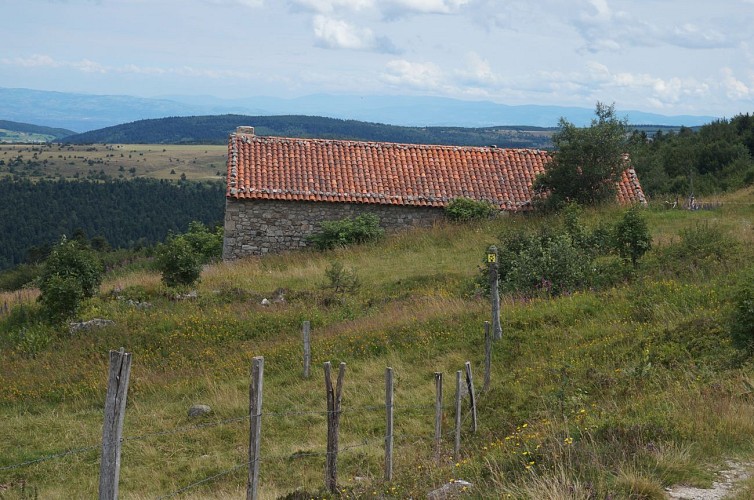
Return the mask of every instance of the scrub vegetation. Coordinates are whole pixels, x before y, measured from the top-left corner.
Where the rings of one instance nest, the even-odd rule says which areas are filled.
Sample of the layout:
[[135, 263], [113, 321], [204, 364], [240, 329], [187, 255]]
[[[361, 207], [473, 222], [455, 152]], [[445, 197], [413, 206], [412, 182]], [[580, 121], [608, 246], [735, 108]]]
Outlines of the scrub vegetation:
[[[265, 356], [260, 498], [322, 498], [326, 421], [322, 362], [346, 362], [338, 480], [345, 497], [419, 498], [451, 480], [469, 480], [472, 498], [664, 498], [664, 488], [674, 484], [709, 486], [728, 460], [750, 463], [754, 457], [754, 372], [751, 325], [754, 191], [728, 194], [716, 210], [670, 210], [659, 204], [632, 214], [627, 222], [641, 229], [640, 216], [651, 235], [651, 245], [632, 244], [589, 262], [612, 269], [611, 279], [553, 293], [503, 293], [503, 339], [494, 343], [490, 390], [481, 392], [484, 359], [483, 322], [489, 319], [489, 301], [477, 283], [485, 250], [516, 231], [539, 235], [542, 227], [569, 228], [575, 242], [573, 214], [511, 216], [389, 235], [378, 241], [320, 252], [307, 251], [204, 266], [193, 293], [179, 299], [149, 267], [122, 268], [106, 273], [98, 292], [77, 310], [79, 319], [109, 318], [115, 324], [76, 332], [38, 320], [43, 314], [32, 289], [1, 294], [0, 339], [0, 493], [3, 498], [80, 498], [96, 496], [108, 350], [123, 347], [134, 355], [124, 432], [120, 486], [121, 498], [154, 498], [183, 490], [179, 498], [236, 498], [244, 496], [248, 440], [248, 388], [251, 357]], [[477, 384], [479, 430], [471, 434], [470, 419], [464, 415], [461, 456], [453, 456], [453, 375], [470, 360]], [[393, 482], [383, 481], [384, 371], [389, 365], [395, 372], [395, 450]], [[626, 221], [626, 208], [604, 207], [578, 213], [578, 234], [592, 238]], [[433, 448], [434, 372], [446, 374], [442, 456], [436, 462]], [[302, 379], [301, 323], [308, 319], [312, 329], [312, 378]], [[195, 420], [186, 416], [189, 405], [210, 404], [213, 413]]]

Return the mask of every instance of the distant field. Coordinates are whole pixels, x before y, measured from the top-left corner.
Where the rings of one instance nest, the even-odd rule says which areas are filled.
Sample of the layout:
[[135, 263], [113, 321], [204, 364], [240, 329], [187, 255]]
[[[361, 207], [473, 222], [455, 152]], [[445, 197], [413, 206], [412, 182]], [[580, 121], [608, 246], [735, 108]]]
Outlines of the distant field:
[[179, 180], [183, 175], [188, 180], [202, 181], [223, 179], [226, 167], [227, 147], [223, 145], [158, 145], [104, 144], [82, 145], [42, 144], [37, 145], [23, 144], [0, 144], [0, 177], [14, 175], [32, 178], [79, 179], [128, 179], [138, 177], [145, 177], [158, 179]]
[[4, 129], [0, 128], [0, 143], [44, 143], [56, 139], [53, 135], [34, 133], [30, 133]]

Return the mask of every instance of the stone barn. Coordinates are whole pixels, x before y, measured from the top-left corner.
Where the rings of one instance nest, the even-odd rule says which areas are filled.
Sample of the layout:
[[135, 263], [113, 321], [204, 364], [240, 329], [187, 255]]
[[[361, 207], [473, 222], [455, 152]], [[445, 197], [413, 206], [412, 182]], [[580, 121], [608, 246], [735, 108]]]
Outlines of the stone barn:
[[[305, 139], [255, 136], [253, 127], [240, 127], [229, 137], [223, 259], [230, 259], [296, 249], [306, 246], [307, 237], [319, 230], [319, 223], [369, 213], [376, 214], [387, 231], [416, 226], [429, 226], [443, 218], [445, 205], [455, 198], [462, 197], [489, 201], [506, 213], [531, 209], [532, 183], [551, 158], [549, 152], [539, 150], [404, 144], [342, 140]], [[646, 202], [634, 169], [628, 168], [619, 183], [618, 198], [621, 203]]]

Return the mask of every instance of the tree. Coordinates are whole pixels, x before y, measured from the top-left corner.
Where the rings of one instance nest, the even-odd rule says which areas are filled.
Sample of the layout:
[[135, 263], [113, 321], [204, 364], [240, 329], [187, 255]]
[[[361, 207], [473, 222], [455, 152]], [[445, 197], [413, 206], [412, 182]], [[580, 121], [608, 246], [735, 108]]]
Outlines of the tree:
[[646, 221], [640, 212], [638, 206], [634, 206], [627, 211], [615, 227], [614, 241], [619, 255], [626, 261], [630, 260], [634, 268], [636, 268], [639, 260], [645, 253], [651, 249], [651, 243], [652, 239]]
[[175, 287], [180, 285], [189, 286], [198, 280], [201, 274], [202, 264], [200, 256], [187, 239], [182, 235], [170, 235], [165, 243], [158, 245], [156, 255], [156, 262], [157, 268], [162, 272], [162, 280], [168, 287]]
[[91, 250], [76, 240], [69, 240], [63, 237], [60, 243], [53, 248], [43, 267], [39, 280], [40, 296], [43, 312], [49, 321], [58, 323], [76, 315], [83, 299], [92, 297], [96, 292], [101, 282], [103, 269], [101, 263]]
[[596, 116], [589, 127], [579, 128], [564, 118], [560, 119], [558, 132], [552, 137], [557, 150], [545, 173], [536, 179], [534, 188], [542, 204], [548, 208], [558, 208], [569, 202], [576, 202], [582, 205], [593, 205], [615, 199], [617, 182], [625, 166], [624, 156], [627, 151], [629, 139], [626, 120], [616, 118], [614, 105], [607, 106], [598, 101], [595, 112]]

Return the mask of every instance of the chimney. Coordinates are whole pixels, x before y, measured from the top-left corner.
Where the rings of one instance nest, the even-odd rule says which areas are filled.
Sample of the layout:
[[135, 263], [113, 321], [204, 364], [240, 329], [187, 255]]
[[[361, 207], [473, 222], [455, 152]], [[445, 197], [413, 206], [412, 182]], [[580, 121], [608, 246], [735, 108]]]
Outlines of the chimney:
[[238, 126], [236, 130], [236, 134], [241, 135], [255, 136], [254, 128], [253, 126]]

